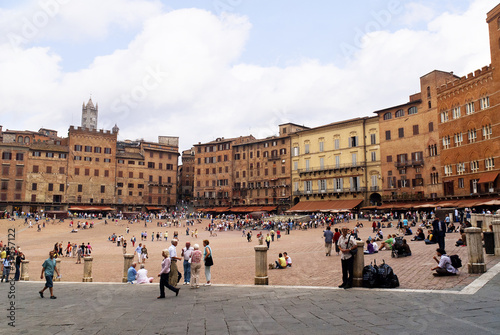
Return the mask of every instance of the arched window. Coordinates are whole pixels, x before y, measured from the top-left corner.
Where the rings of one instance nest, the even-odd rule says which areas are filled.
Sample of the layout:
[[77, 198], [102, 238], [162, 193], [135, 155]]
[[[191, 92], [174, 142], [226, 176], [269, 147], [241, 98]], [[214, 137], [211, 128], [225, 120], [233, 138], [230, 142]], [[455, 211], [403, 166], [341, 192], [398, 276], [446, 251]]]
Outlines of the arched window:
[[384, 120], [388, 120], [392, 119], [392, 113], [390, 112], [388, 112], [384, 114], [383, 118]]
[[431, 101], [428, 101], [428, 107], [430, 110], [431, 106]]
[[24, 139], [24, 143], [27, 144], [31, 143], [30, 142], [30, 139], [27, 135]]
[[405, 110], [401, 109], [397, 111], [396, 110], [395, 116], [396, 118], [401, 117], [405, 116], [404, 115], [404, 111]]
[[410, 107], [408, 110], [408, 115], [417, 114], [418, 110], [416, 106], [412, 106], [414, 107]]
[[20, 136], [18, 138], [18, 143], [23, 143], [23, 138], [24, 137]]
[[427, 90], [427, 98], [430, 98], [431, 96], [430, 88], [428, 85]]

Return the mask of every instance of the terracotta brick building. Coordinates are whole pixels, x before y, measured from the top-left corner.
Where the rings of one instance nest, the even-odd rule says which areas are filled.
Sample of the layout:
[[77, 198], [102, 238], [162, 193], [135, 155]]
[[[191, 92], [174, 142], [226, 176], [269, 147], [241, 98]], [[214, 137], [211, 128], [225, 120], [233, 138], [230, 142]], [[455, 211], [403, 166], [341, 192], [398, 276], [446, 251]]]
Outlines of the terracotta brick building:
[[500, 40], [500, 4], [488, 13], [487, 18], [489, 29], [491, 64], [462, 77], [446, 83], [437, 88], [438, 104], [440, 115], [439, 133], [440, 137], [441, 157], [443, 180], [443, 191], [445, 197], [462, 197], [486, 195], [498, 195], [500, 191], [499, 173], [500, 147]]
[[377, 111], [380, 127], [380, 141], [382, 184], [382, 193], [384, 202], [391, 201], [420, 200], [437, 198], [443, 195], [440, 168], [440, 156], [441, 150], [438, 127], [439, 125], [437, 87], [456, 78], [452, 73], [433, 71], [420, 78], [420, 92], [409, 97], [409, 102]]
[[186, 204], [191, 203], [193, 196], [194, 183], [195, 165], [195, 149], [193, 148], [188, 150], [184, 150], [181, 157], [182, 161], [182, 165], [178, 169], [178, 200], [182, 201]]

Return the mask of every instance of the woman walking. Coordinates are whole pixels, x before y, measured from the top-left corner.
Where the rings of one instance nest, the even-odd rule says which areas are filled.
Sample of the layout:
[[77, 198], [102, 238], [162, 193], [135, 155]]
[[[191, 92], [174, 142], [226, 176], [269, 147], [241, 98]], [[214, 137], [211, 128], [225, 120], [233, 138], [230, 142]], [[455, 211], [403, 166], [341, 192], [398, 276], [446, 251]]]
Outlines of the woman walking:
[[176, 293], [177, 297], [181, 288], [176, 288], [172, 286], [168, 283], [170, 268], [171, 263], [170, 256], [168, 249], [164, 249], [162, 252], [163, 260], [161, 266], [161, 270], [159, 274], [158, 273], [158, 277], [160, 277], [160, 296], [157, 297], [157, 299], [161, 299], [165, 298], [165, 287], [166, 287], [170, 290]]
[[204, 254], [203, 252], [204, 257], [205, 269], [205, 275], [207, 282], [204, 286], [210, 286], [211, 284], [211, 267], [213, 264], [213, 257], [211, 248], [209, 245], [209, 240], [203, 240], [204, 250]]

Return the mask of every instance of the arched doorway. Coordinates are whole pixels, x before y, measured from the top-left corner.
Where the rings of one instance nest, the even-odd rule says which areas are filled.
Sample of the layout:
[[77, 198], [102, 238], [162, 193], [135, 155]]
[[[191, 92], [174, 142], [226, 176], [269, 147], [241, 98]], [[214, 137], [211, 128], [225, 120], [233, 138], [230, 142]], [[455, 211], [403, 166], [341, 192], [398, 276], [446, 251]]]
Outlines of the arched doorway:
[[370, 195], [369, 202], [370, 200], [370, 205], [375, 206], [381, 205], [382, 199], [381, 195], [378, 193], [373, 193]]

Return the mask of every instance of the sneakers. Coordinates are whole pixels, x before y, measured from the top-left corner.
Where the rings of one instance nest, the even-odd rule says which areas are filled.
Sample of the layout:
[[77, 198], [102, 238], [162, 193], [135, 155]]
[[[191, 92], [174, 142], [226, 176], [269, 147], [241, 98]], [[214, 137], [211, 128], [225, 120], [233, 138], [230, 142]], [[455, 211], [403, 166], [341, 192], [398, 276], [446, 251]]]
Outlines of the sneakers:
[[39, 291], [39, 294], [41, 298], [44, 298], [43, 292], [41, 291]]
[[190, 282], [186, 282], [186, 285], [190, 285]]
[[56, 299], [58, 297], [52, 296], [50, 296], [50, 299]]
[[211, 286], [211, 283], [205, 283], [204, 286]]

